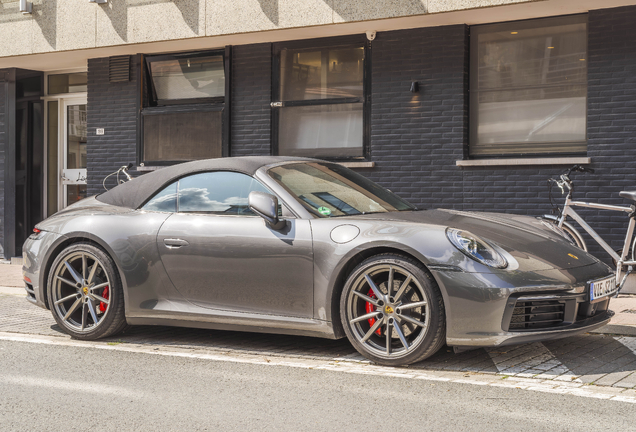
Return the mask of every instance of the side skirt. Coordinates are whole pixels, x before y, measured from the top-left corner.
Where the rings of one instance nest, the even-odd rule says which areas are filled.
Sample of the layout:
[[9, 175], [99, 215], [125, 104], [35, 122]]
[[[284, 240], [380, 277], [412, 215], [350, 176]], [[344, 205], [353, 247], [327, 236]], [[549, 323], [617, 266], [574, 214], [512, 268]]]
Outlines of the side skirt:
[[336, 339], [331, 322], [302, 318], [236, 313], [225, 311], [216, 311], [219, 315], [170, 312], [156, 312], [152, 314], [131, 316], [126, 317], [128, 324], [133, 325], [155, 325], [237, 331], [317, 337], [331, 339]]

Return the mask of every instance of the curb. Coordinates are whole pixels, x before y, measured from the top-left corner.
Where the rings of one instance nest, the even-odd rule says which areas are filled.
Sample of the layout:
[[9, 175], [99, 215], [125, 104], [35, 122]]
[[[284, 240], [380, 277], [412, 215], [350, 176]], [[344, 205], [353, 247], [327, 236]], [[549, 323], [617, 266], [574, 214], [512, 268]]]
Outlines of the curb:
[[0, 294], [5, 295], [26, 296], [26, 292], [24, 288], [12, 287], [4, 287], [0, 286]]

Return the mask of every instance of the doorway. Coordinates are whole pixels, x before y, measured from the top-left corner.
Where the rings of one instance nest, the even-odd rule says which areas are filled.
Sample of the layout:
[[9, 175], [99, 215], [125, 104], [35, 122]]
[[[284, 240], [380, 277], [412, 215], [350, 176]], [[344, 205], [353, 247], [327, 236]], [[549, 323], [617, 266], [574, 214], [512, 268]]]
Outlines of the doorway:
[[53, 73], [46, 76], [47, 89], [45, 118], [46, 118], [46, 161], [45, 200], [45, 217], [50, 216], [87, 196], [87, 73], [83, 71], [75, 72]]
[[87, 102], [85, 98], [69, 98], [60, 100], [60, 108], [61, 133], [58, 159], [61, 168], [60, 179], [58, 186], [58, 211], [86, 197], [87, 193], [87, 121], [86, 114]]
[[47, 147], [46, 163], [47, 167], [46, 180], [46, 217], [50, 216], [68, 206], [86, 197], [87, 191], [87, 105], [86, 96], [78, 97], [59, 98], [47, 101], [46, 109], [47, 127], [46, 135], [47, 139], [46, 149]]

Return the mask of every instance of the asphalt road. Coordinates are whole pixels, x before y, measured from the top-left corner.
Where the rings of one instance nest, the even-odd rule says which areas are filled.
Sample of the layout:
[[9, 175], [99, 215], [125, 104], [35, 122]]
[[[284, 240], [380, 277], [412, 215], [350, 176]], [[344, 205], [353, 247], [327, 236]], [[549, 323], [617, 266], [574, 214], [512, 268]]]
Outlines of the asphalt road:
[[77, 347], [44, 345], [0, 340], [0, 431], [50, 430], [78, 430], [157, 431], [161, 430], [256, 431], [329, 431], [430, 430], [434, 429], [506, 431], [525, 430], [631, 430], [636, 421], [635, 404], [566, 395], [539, 393], [525, 390], [406, 379], [397, 377], [369, 376], [326, 371], [165, 356]]

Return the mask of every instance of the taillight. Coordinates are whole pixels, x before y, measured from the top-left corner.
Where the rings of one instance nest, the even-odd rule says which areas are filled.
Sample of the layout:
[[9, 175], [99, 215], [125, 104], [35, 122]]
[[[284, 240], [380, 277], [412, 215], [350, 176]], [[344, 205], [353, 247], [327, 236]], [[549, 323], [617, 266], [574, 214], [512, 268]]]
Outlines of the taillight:
[[33, 228], [33, 232], [37, 234], [41, 232], [41, 230], [35, 227]]

